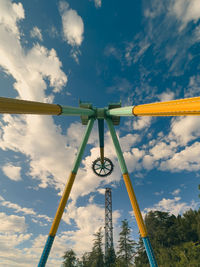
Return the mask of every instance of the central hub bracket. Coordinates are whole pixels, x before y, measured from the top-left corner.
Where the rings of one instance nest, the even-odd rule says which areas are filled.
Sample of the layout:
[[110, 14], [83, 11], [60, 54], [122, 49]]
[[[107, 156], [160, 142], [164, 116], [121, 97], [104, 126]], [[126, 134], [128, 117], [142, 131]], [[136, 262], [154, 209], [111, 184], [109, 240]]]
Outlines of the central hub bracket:
[[104, 108], [97, 108], [96, 111], [96, 118], [99, 119], [105, 119], [106, 117], [106, 110], [108, 109]]
[[[106, 113], [108, 109], [118, 108], [121, 107], [121, 102], [119, 103], [113, 103], [108, 105], [108, 107], [100, 108], [93, 107], [91, 103], [85, 102], [83, 102], [79, 101], [79, 107], [82, 108], [90, 109], [94, 110], [95, 113], [94, 118], [97, 119], [105, 119], [107, 118], [107, 114]], [[111, 116], [112, 121], [115, 126], [119, 125], [120, 121], [120, 117], [118, 116]], [[89, 120], [89, 116], [83, 115], [85, 116], [81, 116], [81, 121], [83, 125], [87, 125]]]

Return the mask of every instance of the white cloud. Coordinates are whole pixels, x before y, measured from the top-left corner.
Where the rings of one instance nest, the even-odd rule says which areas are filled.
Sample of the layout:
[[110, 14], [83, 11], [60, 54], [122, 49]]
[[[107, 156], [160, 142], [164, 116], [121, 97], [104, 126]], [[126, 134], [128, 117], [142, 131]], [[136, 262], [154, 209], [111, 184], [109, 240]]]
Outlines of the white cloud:
[[29, 215], [34, 218], [39, 219], [43, 219], [48, 222], [51, 222], [52, 220], [51, 218], [46, 215], [40, 214], [39, 214], [36, 212], [31, 208], [22, 207], [19, 205], [15, 203], [13, 203], [9, 201], [6, 201], [0, 194], [0, 205], [7, 208], [14, 210], [15, 213], [20, 213], [25, 215]]
[[192, 171], [196, 171], [200, 170], [200, 147], [200, 143], [198, 142], [196, 142], [190, 146], [187, 147], [173, 155], [174, 156], [167, 160], [162, 162], [160, 165], [161, 170], [170, 170], [173, 172], [181, 171], [183, 170]]
[[148, 128], [150, 126], [152, 119], [153, 118], [145, 116], [143, 117], [135, 118], [134, 122], [133, 123], [133, 128], [136, 130], [141, 130], [145, 128]]
[[69, 4], [66, 2], [62, 2], [64, 1], [60, 2], [60, 11], [62, 18], [63, 31], [65, 40], [72, 46], [80, 46], [83, 40], [84, 26], [82, 18], [79, 16], [75, 10], [69, 8]]
[[171, 91], [166, 91], [168, 92], [163, 92], [162, 94], [158, 95], [158, 96], [161, 102], [162, 101], [169, 101], [174, 99], [175, 93]]
[[30, 32], [31, 37], [33, 38], [37, 38], [41, 41], [43, 41], [43, 39], [41, 31], [38, 27], [34, 26], [36, 27], [33, 27], [33, 28]]
[[128, 43], [128, 44], [125, 49], [125, 58], [127, 62], [128, 65], [131, 65], [133, 62], [134, 64], [136, 63], [141, 59], [149, 47], [150, 45], [150, 43], [147, 38], [143, 39], [140, 40], [141, 36], [139, 35], [137, 35], [133, 42]]
[[171, 125], [171, 131], [168, 138], [176, 140], [179, 144], [184, 145], [193, 140], [194, 140], [200, 136], [200, 118], [196, 116], [189, 116], [185, 117], [178, 117], [172, 120]]
[[[200, 75], [198, 75], [190, 77], [190, 79], [189, 83], [188, 88], [184, 90], [184, 96], [187, 97], [192, 97], [199, 96], [200, 94]], [[199, 35], [200, 37], [200, 34]]]
[[164, 198], [156, 204], [149, 208], [145, 208], [143, 212], [143, 214], [144, 216], [147, 212], [159, 210], [159, 211], [168, 212], [177, 216], [179, 214], [181, 214], [190, 209], [196, 209], [199, 203], [193, 201], [192, 200], [190, 204], [183, 202], [181, 202], [181, 198], [180, 197], [176, 197], [172, 199], [168, 199]]
[[9, 0], [1, 0], [0, 5], [0, 24], [3, 24], [6, 30], [9, 31], [11, 31], [18, 39], [20, 36], [19, 31], [17, 26], [17, 22], [22, 19], [24, 19], [25, 16], [23, 7], [21, 3], [13, 3]]
[[100, 8], [102, 4], [102, 1], [100, 0], [94, 0], [95, 4], [96, 9], [97, 8]]
[[182, 23], [181, 27], [181, 31], [189, 22], [193, 21], [196, 22], [200, 19], [200, 2], [197, 0], [173, 0], [172, 3], [171, 10]]
[[154, 195], [159, 196], [164, 194], [164, 191], [162, 190], [159, 192], [155, 192]]
[[179, 194], [181, 190], [179, 189], [177, 189], [175, 190], [171, 193], [174, 197], [175, 196]]
[[[87, 248], [87, 251], [90, 251], [93, 242], [93, 235], [100, 227], [104, 228], [104, 219], [105, 209], [103, 206], [99, 206], [92, 203], [91, 205], [91, 203], [83, 207], [75, 207], [73, 203], [68, 206], [67, 210], [62, 219], [68, 223], [72, 220], [74, 221], [77, 227], [77, 229], [78, 230], [69, 232], [70, 233], [65, 232], [68, 237], [69, 242], [73, 244], [73, 248], [79, 255], [85, 252], [85, 248]], [[119, 211], [115, 210], [112, 215], [113, 219], [113, 227], [115, 228], [116, 225], [120, 216], [120, 215]], [[105, 189], [104, 192], [105, 194]]]
[[186, 67], [196, 55], [192, 52], [190, 48], [197, 43], [200, 39], [200, 34], [198, 23], [197, 23], [200, 17], [199, 6], [200, 5], [198, 0], [172, 0], [166, 1], [152, 0], [144, 1], [145, 27], [145, 34], [139, 38], [138, 43], [147, 40], [153, 50], [157, 62], [166, 59], [170, 66], [169, 70], [172, 75], [177, 76], [184, 73], [184, 70]]
[[12, 164], [6, 164], [6, 165], [2, 167], [2, 169], [5, 175], [12, 180], [16, 181], [20, 181], [21, 179], [21, 167], [10, 165]]
[[5, 213], [1, 212], [0, 215], [0, 222], [1, 220], [0, 228], [0, 232], [9, 233], [13, 233], [17, 232], [22, 233], [26, 231], [27, 226], [25, 222], [25, 218], [23, 217], [18, 216], [14, 215], [6, 215]]

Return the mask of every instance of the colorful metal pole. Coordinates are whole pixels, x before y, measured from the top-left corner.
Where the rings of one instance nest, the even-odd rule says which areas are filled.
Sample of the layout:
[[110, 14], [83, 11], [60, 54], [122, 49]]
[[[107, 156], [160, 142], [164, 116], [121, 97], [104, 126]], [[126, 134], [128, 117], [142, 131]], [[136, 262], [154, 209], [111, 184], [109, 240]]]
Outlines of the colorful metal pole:
[[111, 118], [106, 119], [111, 135], [115, 148], [122, 173], [126, 187], [130, 200], [135, 216], [139, 229], [142, 238], [151, 267], [157, 267], [157, 265], [153, 250], [150, 243], [145, 225], [136, 198], [132, 185], [128, 172], [126, 164], [123, 155], [113, 124]]
[[163, 102], [153, 103], [141, 105], [131, 106], [112, 109], [106, 111], [107, 116], [133, 116], [131, 115], [140, 116], [175, 116], [196, 115], [200, 115], [200, 97], [193, 97], [195, 98], [190, 98], [175, 100]]
[[32, 101], [23, 100], [8, 98], [0, 97], [0, 113], [19, 114], [29, 114], [50, 115], [65, 115], [86, 116], [90, 116], [94, 115], [94, 111], [91, 109], [75, 107], [67, 106], [60, 106], [60, 105], [44, 103]]
[[74, 183], [75, 177], [77, 173], [85, 148], [94, 123], [94, 119], [92, 118], [91, 118], [88, 123], [87, 128], [78, 152], [71, 173], [69, 177], [68, 182], [65, 187], [64, 192], [61, 199], [53, 222], [46, 243], [38, 265], [38, 267], [43, 267], [45, 266], [56, 234], [60, 221], [66, 205], [68, 199], [70, 194], [73, 183]]
[[45, 103], [30, 101], [16, 99], [0, 97], [0, 113], [19, 114], [32, 114], [51, 115], [57, 115], [61, 114], [62, 111], [60, 106], [58, 105]]
[[105, 163], [104, 162], [104, 119], [98, 119], [98, 128], [99, 134], [100, 150], [100, 154], [101, 164]]

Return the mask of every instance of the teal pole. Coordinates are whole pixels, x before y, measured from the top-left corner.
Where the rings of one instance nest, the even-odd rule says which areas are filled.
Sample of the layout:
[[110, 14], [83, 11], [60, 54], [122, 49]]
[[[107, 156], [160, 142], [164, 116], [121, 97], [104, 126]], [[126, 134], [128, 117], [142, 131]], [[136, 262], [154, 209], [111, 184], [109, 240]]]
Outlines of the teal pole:
[[45, 267], [53, 242], [55, 238], [58, 227], [68, 199], [73, 185], [76, 174], [80, 165], [81, 160], [88, 140], [90, 134], [94, 123], [94, 118], [91, 118], [88, 123], [86, 131], [81, 144], [78, 151], [69, 179], [67, 183], [62, 197], [58, 208], [53, 222], [46, 242], [44, 249], [39, 262], [38, 267]]
[[132, 116], [134, 115], [132, 111], [134, 106], [126, 106], [128, 107], [123, 107], [111, 109], [107, 110], [106, 113], [107, 116]]
[[94, 110], [86, 108], [73, 107], [69, 106], [60, 106], [61, 108], [61, 114], [59, 115], [68, 115], [72, 116], [70, 115], [79, 116], [93, 116], [95, 112], [94, 111]]
[[135, 194], [132, 185], [128, 172], [126, 164], [123, 155], [113, 124], [112, 120], [109, 118], [106, 119], [115, 148], [118, 158], [119, 163], [120, 165], [124, 180], [130, 200], [135, 216], [140, 232], [145, 248], [149, 261], [151, 267], [156, 267], [158, 266], [156, 261], [152, 247], [148, 236], [147, 233], [146, 227], [143, 220]]

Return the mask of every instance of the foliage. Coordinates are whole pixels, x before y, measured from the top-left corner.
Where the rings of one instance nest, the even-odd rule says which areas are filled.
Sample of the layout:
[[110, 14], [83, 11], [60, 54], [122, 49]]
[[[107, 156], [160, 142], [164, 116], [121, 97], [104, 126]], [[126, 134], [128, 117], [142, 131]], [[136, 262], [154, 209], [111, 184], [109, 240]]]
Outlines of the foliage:
[[105, 254], [105, 266], [108, 267], [115, 267], [116, 257], [115, 251], [114, 248], [110, 248], [110, 250], [109, 248], [106, 256]]
[[93, 246], [92, 251], [90, 254], [90, 258], [91, 262], [92, 262], [91, 267], [103, 267], [104, 265], [104, 256], [102, 248], [103, 244], [102, 243], [103, 235], [101, 229], [102, 228], [100, 228], [97, 233], [94, 234], [95, 237]]
[[129, 226], [128, 227], [128, 222], [129, 221], [125, 220], [123, 221], [122, 222], [121, 231], [119, 235], [118, 247], [117, 258], [117, 266], [123, 267], [127, 267], [131, 264], [133, 259], [133, 255], [135, 252], [135, 247], [136, 243], [130, 238], [131, 230]]
[[[156, 211], [148, 213], [145, 218], [145, 222], [149, 235], [152, 246], [159, 266], [169, 267], [174, 266], [188, 266], [195, 267], [199, 265], [200, 259], [200, 247], [199, 243], [200, 237], [200, 210], [198, 211], [189, 210], [182, 215], [175, 216], [165, 212]], [[143, 243], [141, 237], [138, 244], [138, 251], [137, 255], [135, 259], [135, 267], [145, 267], [149, 266], [147, 257], [144, 248]]]
[[[197, 211], [193, 210], [189, 210], [182, 215], [175, 216], [165, 212], [157, 211], [152, 211], [147, 214], [145, 218], [145, 223], [147, 227], [149, 237], [154, 251], [158, 266], [163, 267], [195, 267], [200, 266], [200, 209]], [[73, 250], [68, 250], [63, 257], [64, 259], [63, 266], [66, 267], [133, 267], [149, 267], [149, 263], [147, 258], [142, 239], [140, 238], [137, 244], [131, 239], [131, 231], [128, 225], [128, 220], [123, 220], [121, 227], [121, 231], [119, 235], [117, 255], [116, 257], [114, 249], [109, 251], [105, 259], [105, 264], [104, 261], [104, 256], [102, 248], [103, 244], [102, 243], [103, 236], [101, 228], [94, 235], [92, 250], [93, 251], [84, 253], [80, 260], [77, 259]]]
[[77, 261], [75, 252], [71, 249], [72, 250], [67, 250], [64, 255], [63, 257], [64, 259], [63, 263], [63, 267], [76, 267], [77, 265], [76, 266]]

